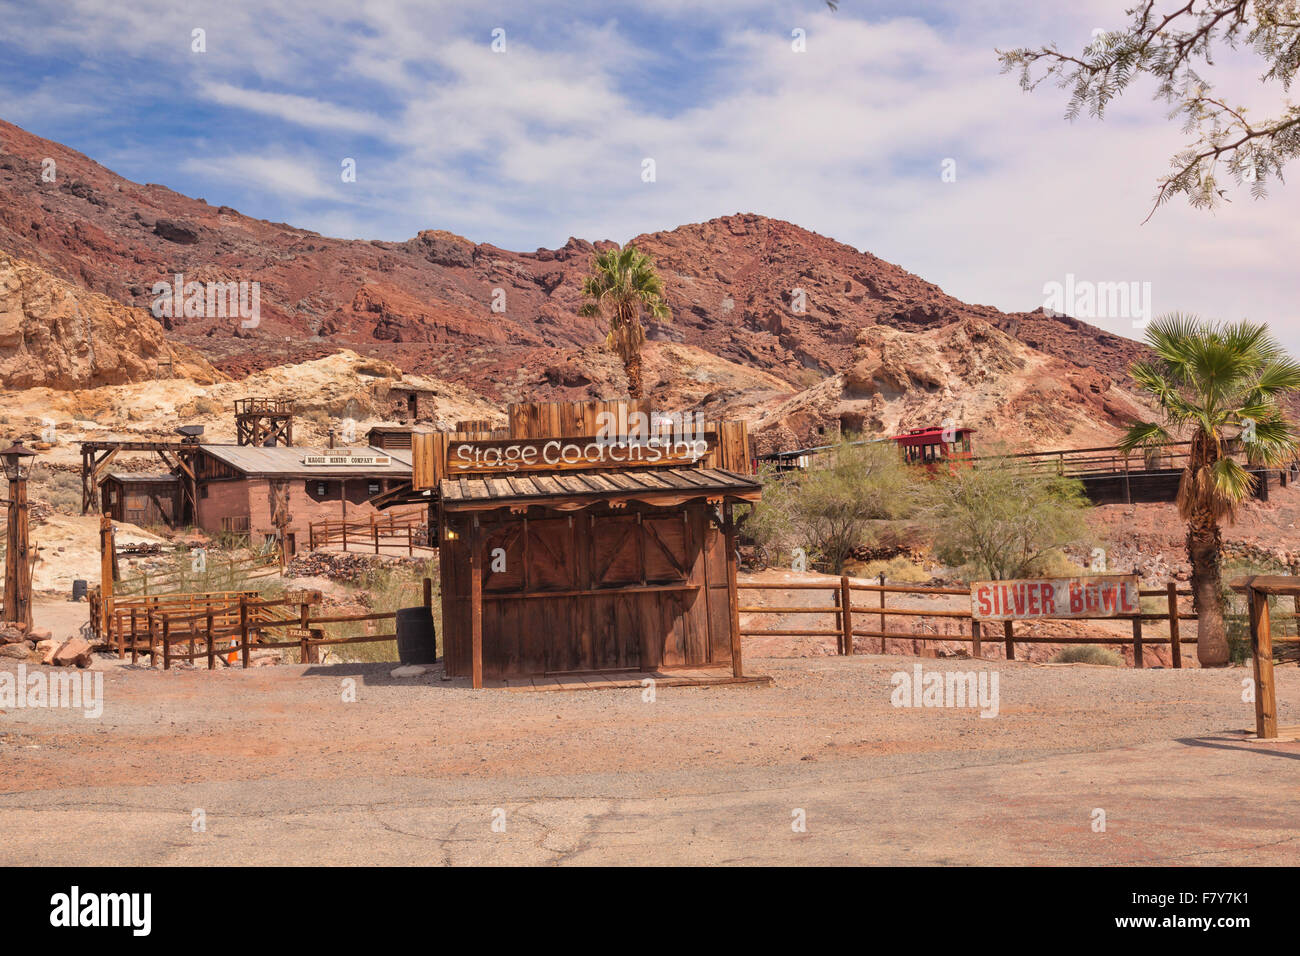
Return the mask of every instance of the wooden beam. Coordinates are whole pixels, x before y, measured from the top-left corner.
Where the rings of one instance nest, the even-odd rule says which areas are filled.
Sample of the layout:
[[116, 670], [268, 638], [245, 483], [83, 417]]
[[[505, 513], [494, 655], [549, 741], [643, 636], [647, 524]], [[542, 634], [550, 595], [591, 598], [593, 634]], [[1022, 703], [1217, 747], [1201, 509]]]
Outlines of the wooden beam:
[[102, 618], [101, 633], [106, 641], [110, 633], [109, 624], [113, 613], [114, 597], [113, 592], [114, 578], [115, 544], [111, 517], [107, 514], [102, 514], [100, 520], [101, 576], [101, 596], [100, 607]]
[[1248, 581], [1247, 590], [1255, 684], [1256, 735], [1263, 740], [1277, 738], [1277, 719], [1276, 698], [1273, 668], [1273, 657], [1267, 593], [1257, 590]]
[[472, 522], [472, 529], [470, 537], [471, 581], [471, 642], [472, 664], [472, 687], [480, 690], [483, 686], [483, 604], [482, 581], [482, 534], [479, 519], [475, 516]]
[[736, 530], [732, 515], [732, 504], [724, 504], [724, 523], [730, 629], [730, 637], [733, 677], [743, 677], [742, 642], [739, 622], [736, 553]]
[[1182, 668], [1180, 634], [1180, 625], [1177, 601], [1177, 584], [1171, 580], [1167, 585], [1168, 613], [1172, 666], [1177, 669]]

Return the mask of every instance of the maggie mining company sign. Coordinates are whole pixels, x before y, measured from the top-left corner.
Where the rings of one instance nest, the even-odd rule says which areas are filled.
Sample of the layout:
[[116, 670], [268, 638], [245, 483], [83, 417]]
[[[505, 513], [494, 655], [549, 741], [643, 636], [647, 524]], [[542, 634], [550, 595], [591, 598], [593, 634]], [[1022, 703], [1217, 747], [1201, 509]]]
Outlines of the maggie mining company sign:
[[1006, 621], [1011, 620], [1121, 617], [1140, 613], [1139, 576], [1134, 575], [1101, 575], [1063, 578], [1025, 579], [976, 582], [971, 587], [972, 615], [975, 620]]

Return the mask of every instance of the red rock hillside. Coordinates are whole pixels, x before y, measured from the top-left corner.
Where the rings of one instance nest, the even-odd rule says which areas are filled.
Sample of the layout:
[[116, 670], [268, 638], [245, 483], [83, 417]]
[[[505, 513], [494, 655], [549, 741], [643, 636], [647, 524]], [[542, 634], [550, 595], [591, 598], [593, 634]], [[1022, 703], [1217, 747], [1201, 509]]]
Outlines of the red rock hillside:
[[[598, 348], [604, 332], [596, 321], [577, 316], [580, 280], [600, 243], [572, 238], [561, 248], [520, 254], [432, 229], [402, 243], [334, 239], [279, 223], [264, 222], [157, 186], [131, 183], [78, 153], [0, 121], [0, 248], [76, 285], [146, 311], [154, 301], [153, 285], [181, 272], [187, 281], [261, 283], [261, 323], [244, 329], [237, 318], [162, 318], [169, 340], [193, 347], [223, 373], [234, 375], [329, 354], [339, 345], [386, 359], [402, 369], [469, 385], [490, 399], [607, 397], [625, 388], [621, 368]], [[1018, 368], [1078, 379], [1061, 392], [1102, 431], [1114, 431], [1132, 403], [1112, 401], [1111, 388], [1125, 388], [1127, 366], [1141, 351], [1140, 345], [1075, 320], [968, 305], [895, 265], [785, 222], [744, 213], [634, 238], [633, 243], [655, 257], [665, 282], [672, 321], [649, 329], [648, 381], [665, 407], [702, 406], [758, 417], [825, 379], [846, 375], [860, 393], [865, 374], [885, 383], [910, 381], [907, 369], [872, 370], [894, 333], [925, 336], [936, 347], [948, 338], [945, 328], [985, 339], [984, 328], [1025, 348]], [[796, 441], [814, 435], [838, 413], [830, 406], [781, 433]], [[57, 182], [41, 182], [42, 160], [57, 162]], [[505, 313], [491, 310], [495, 289], [505, 290]], [[804, 290], [806, 312], [792, 310], [793, 289]], [[889, 421], [878, 407], [864, 421]], [[994, 376], [986, 387], [1005, 387], [1004, 376]], [[974, 377], [959, 386], [982, 387]]]

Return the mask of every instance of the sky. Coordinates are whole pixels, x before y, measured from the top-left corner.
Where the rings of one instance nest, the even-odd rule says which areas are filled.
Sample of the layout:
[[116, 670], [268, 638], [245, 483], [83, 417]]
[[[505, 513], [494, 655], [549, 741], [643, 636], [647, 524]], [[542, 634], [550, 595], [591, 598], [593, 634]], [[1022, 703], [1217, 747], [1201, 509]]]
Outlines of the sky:
[[[561, 246], [570, 236], [618, 240], [743, 211], [783, 219], [899, 264], [965, 301], [1017, 312], [1046, 304], [1051, 284], [1135, 283], [1133, 302], [1209, 318], [1265, 320], [1292, 351], [1300, 352], [1295, 252], [1300, 246], [1300, 186], [1274, 185], [1264, 201], [1239, 191], [1216, 213], [1193, 210], [1178, 198], [1144, 225], [1158, 178], [1188, 138], [1146, 88], [1135, 87], [1100, 120], [1065, 121], [1065, 93], [1047, 84], [1031, 95], [1000, 71], [995, 49], [1050, 43], [1079, 53], [1097, 29], [1120, 28], [1129, 0], [1022, 0], [913, 3], [843, 0], [833, 12], [820, 0], [440, 2], [307, 0], [188, 2], [181, 0], [0, 0], [0, 118], [76, 149], [131, 180], [154, 183], [256, 216], [342, 237], [402, 241], [425, 229], [441, 229], [514, 250]], [[1241, 103], [1276, 101], [1257, 81], [1262, 70], [1247, 52], [1222, 58], [1210, 76]], [[1141, 309], [1082, 317], [1118, 334], [1140, 338]]]

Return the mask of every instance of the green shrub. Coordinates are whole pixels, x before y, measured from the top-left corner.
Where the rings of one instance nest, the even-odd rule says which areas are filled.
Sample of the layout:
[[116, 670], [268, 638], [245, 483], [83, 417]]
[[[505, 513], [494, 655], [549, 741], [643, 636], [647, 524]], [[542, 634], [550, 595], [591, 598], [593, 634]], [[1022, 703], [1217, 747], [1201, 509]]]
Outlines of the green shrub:
[[846, 438], [834, 451], [815, 456], [807, 471], [765, 475], [764, 501], [755, 506], [744, 527], [768, 562], [788, 566], [796, 548], [807, 555], [808, 568], [839, 574], [855, 548], [876, 543], [881, 523], [907, 516], [915, 509], [917, 475], [903, 463], [893, 442], [853, 444]]
[[1050, 663], [1080, 663], [1110, 666], [1122, 666], [1124, 662], [1122, 657], [1114, 652], [1093, 643], [1083, 645], [1073, 645], [1062, 649], [1050, 658]]
[[1084, 543], [1090, 537], [1085, 517], [1089, 507], [1081, 482], [1024, 468], [1012, 459], [987, 457], [972, 467], [958, 468], [952, 475], [939, 472], [922, 484], [926, 503], [923, 512], [934, 529], [936, 549], [942, 560], [953, 566], [968, 565], [973, 576], [998, 580], [1033, 576], [1044, 566], [1066, 567], [1061, 548]]

